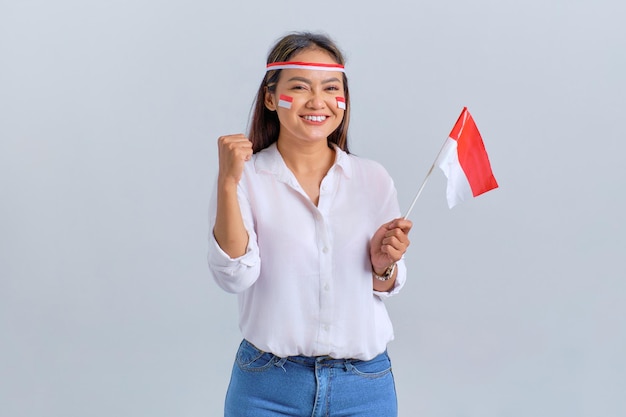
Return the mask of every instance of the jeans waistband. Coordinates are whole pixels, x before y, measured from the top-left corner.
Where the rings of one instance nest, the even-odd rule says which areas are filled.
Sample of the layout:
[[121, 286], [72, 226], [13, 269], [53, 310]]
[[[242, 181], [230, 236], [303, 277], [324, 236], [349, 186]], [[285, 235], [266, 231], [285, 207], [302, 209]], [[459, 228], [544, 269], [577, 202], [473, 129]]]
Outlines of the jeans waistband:
[[[368, 362], [357, 359], [349, 358], [335, 358], [326, 355], [322, 356], [311, 356], [298, 355], [294, 356], [289, 356], [284, 358], [280, 358], [280, 365], [286, 361], [292, 362], [313, 368], [317, 366], [336, 367], [344, 367], [348, 364], [357, 364], [361, 362]], [[260, 353], [266, 353], [255, 346], [250, 342], [244, 339], [244, 343], [248, 344], [252, 348], [256, 350]], [[385, 351], [370, 360], [372, 361], [387, 355], [386, 349]]]

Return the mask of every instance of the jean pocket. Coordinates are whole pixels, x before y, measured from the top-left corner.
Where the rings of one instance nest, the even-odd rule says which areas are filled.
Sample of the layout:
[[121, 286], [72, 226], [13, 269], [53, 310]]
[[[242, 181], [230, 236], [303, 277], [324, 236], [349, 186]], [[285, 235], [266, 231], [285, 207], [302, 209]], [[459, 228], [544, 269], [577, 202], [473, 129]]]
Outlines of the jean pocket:
[[347, 367], [350, 372], [361, 377], [372, 379], [379, 378], [391, 373], [392, 369], [391, 363], [387, 354], [384, 353], [371, 360], [367, 361], [353, 361], [349, 362]]
[[241, 344], [237, 353], [236, 361], [240, 369], [247, 371], [257, 372], [266, 370], [268, 369], [277, 362], [277, 357], [270, 353], [261, 351], [245, 340]]

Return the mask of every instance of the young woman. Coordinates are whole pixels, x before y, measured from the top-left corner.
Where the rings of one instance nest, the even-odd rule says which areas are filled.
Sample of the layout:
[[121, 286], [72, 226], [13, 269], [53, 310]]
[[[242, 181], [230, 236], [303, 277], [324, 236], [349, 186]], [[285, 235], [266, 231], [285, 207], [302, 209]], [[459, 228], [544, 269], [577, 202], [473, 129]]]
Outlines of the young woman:
[[383, 300], [399, 291], [407, 277], [403, 257], [409, 244], [410, 221], [401, 219], [393, 181], [380, 164], [349, 154], [347, 139], [350, 108], [349, 92], [342, 53], [327, 36], [308, 33], [293, 33], [277, 41], [267, 59], [267, 71], [258, 91], [249, 135], [237, 134], [220, 137], [217, 187], [211, 206], [209, 264], [217, 283], [226, 291], [238, 294], [240, 327], [244, 338], [237, 353], [226, 398], [225, 416], [397, 416], [397, 403], [393, 376], [385, 345], [393, 339], [393, 330]]

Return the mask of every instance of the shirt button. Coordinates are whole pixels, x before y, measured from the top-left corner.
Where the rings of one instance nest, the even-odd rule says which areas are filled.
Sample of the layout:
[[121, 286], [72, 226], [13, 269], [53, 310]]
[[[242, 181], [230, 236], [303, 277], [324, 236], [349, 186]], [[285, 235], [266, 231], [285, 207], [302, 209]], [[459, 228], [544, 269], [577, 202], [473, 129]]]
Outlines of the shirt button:
[[328, 332], [329, 330], [329, 325], [324, 325], [323, 328], [324, 331]]
[[324, 288], [325, 291], [329, 291], [330, 287], [328, 283], [325, 283]]
[[323, 247], [322, 252], [324, 253], [328, 253], [329, 249], [328, 247]]

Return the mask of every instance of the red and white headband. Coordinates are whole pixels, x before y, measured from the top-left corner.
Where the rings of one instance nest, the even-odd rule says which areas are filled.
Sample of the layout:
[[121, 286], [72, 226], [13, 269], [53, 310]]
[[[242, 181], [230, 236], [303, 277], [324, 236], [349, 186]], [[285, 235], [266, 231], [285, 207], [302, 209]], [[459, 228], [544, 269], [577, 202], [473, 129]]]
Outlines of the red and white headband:
[[268, 71], [272, 70], [289, 69], [305, 69], [309, 70], [332, 71], [345, 72], [344, 65], [338, 64], [317, 63], [289, 61], [290, 62], [276, 62], [267, 64], [266, 69]]

